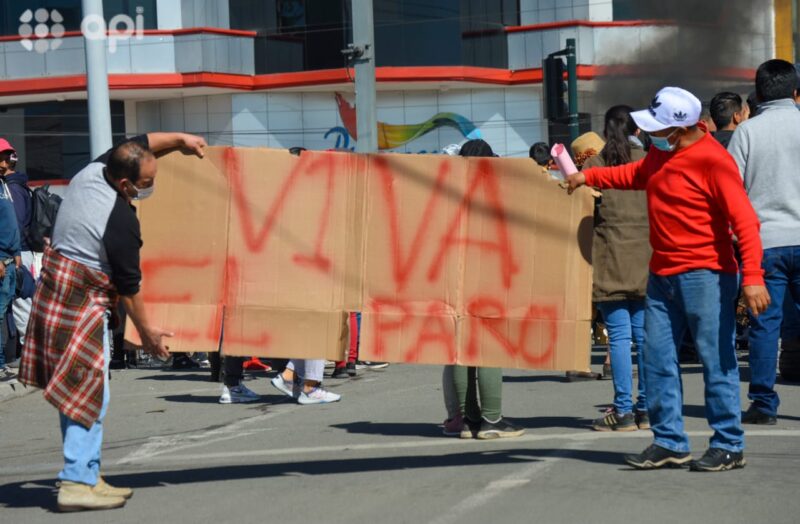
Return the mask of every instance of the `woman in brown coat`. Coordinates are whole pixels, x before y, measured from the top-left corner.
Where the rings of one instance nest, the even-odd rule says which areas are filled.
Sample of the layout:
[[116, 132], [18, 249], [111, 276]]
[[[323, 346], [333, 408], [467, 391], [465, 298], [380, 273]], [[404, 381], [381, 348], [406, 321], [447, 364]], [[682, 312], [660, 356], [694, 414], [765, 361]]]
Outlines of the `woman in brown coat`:
[[[614, 396], [613, 408], [593, 423], [593, 428], [602, 431], [630, 431], [649, 428], [645, 396], [645, 378], [642, 371], [641, 360], [644, 347], [644, 319], [646, 286], [650, 254], [648, 218], [645, 191], [604, 190], [596, 210], [592, 257], [593, 261], [593, 300], [604, 317], [609, 338]], [[642, 159], [646, 155], [637, 137], [639, 130], [630, 115], [632, 108], [620, 104], [606, 111], [604, 132], [606, 143], [600, 154], [589, 159], [582, 167], [613, 166], [624, 164]], [[631, 341], [636, 344], [639, 363], [638, 398], [634, 406], [631, 349]]]

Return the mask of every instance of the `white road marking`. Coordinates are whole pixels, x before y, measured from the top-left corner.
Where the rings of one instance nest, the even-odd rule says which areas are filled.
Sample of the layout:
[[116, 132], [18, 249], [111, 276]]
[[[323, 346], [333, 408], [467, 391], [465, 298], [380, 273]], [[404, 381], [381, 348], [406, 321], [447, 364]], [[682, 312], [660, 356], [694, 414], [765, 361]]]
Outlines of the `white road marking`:
[[[213, 452], [180, 455], [174, 453], [175, 450], [200, 446], [211, 442], [206, 441], [168, 448], [164, 447], [152, 449], [155, 453], [144, 453], [136, 452], [118, 461], [112, 463], [115, 465], [130, 463], [144, 463], [152, 461], [181, 463], [204, 460], [266, 457], [307, 454], [318, 454], [382, 450], [487, 445], [504, 445], [555, 440], [566, 441], [590, 442], [608, 438], [619, 439], [652, 439], [652, 432], [642, 431], [621, 433], [609, 432], [583, 431], [569, 433], [529, 434], [513, 439], [479, 440], [464, 440], [452, 438], [443, 438], [438, 440], [426, 439], [359, 444], [263, 449], [243, 451]], [[746, 437], [800, 437], [800, 430], [755, 430], [746, 432]], [[707, 437], [713, 435], [710, 430], [688, 432], [689, 437]], [[158, 456], [169, 451], [169, 457]], [[181, 439], [180, 434], [170, 439]], [[239, 435], [233, 435], [224, 439], [233, 438]], [[263, 416], [258, 420], [263, 420], [267, 416]]]
[[165, 453], [173, 453], [177, 451], [209, 445], [215, 443], [247, 436], [263, 430], [264, 429], [247, 430], [248, 426], [263, 422], [280, 415], [291, 410], [291, 405], [277, 405], [272, 407], [272, 412], [243, 419], [212, 430], [188, 432], [166, 436], [156, 436], [149, 438], [147, 442], [131, 453], [113, 463], [119, 465], [145, 461], [156, 458]]
[[[211, 452], [177, 455], [174, 450], [195, 448], [215, 442], [232, 439], [267, 429], [243, 428], [248, 424], [266, 420], [283, 413], [273, 412], [251, 418], [214, 430], [177, 435], [169, 437], [153, 437], [153, 442], [118, 460], [104, 460], [104, 468], [125, 471], [124, 466], [140, 465], [147, 470], [147, 464], [157, 462], [159, 468], [170, 466], [184, 466], [188, 463], [207, 463], [213, 460], [248, 459], [288, 456], [331, 454], [339, 455], [349, 452], [366, 452], [382, 450], [417, 449], [448, 447], [484, 447], [489, 450], [493, 447], [545, 441], [559, 441], [589, 443], [607, 438], [618, 439], [652, 439], [652, 432], [642, 431], [624, 433], [585, 431], [567, 433], [529, 434], [515, 439], [477, 440], [464, 440], [451, 438], [410, 440], [410, 441], [303, 447], [252, 450], [248, 451]], [[64, 465], [60, 462], [5, 466], [0, 471], [0, 478], [9, 476], [47, 474], [58, 470]], [[774, 437], [800, 437], [800, 430], [783, 429], [746, 431], [745, 438]], [[688, 431], [689, 437], [708, 437], [712, 435], [712, 431]], [[291, 405], [286, 405], [284, 412], [290, 412]], [[235, 432], [224, 431], [235, 425]], [[188, 440], [192, 441], [181, 445], [177, 442]], [[552, 456], [561, 458], [556, 451]], [[147, 453], [142, 450], [147, 447]]]
[[554, 451], [545, 455], [536, 457], [537, 460], [502, 478], [491, 482], [482, 490], [469, 496], [451, 507], [449, 511], [429, 523], [432, 524], [450, 524], [461, 520], [464, 516], [485, 505], [494, 498], [509, 490], [517, 488], [530, 483], [535, 477], [544, 473], [562, 458], [567, 457], [574, 451], [587, 447], [591, 442], [587, 440], [571, 441], [566, 448]]

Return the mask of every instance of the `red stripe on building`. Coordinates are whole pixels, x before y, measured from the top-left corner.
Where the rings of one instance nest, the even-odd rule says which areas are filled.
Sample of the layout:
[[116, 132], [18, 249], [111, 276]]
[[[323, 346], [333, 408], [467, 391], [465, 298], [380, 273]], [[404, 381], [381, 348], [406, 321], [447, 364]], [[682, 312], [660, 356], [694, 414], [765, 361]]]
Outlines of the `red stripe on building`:
[[507, 26], [503, 29], [506, 33], [529, 32], [544, 31], [556, 29], [578, 27], [602, 28], [621, 27], [630, 27], [653, 26], [674, 25], [676, 22], [669, 20], [636, 20], [612, 21], [568, 20], [570, 21], [564, 21], [516, 26]]
[[[147, 74], [109, 74], [109, 86], [111, 90], [172, 89], [203, 87], [251, 91], [350, 83], [350, 78], [345, 69], [331, 69], [327, 70], [249, 76], [224, 73], [169, 73]], [[377, 82], [408, 82], [427, 83], [460, 82], [509, 86], [542, 83], [542, 68], [511, 70], [464, 66], [432, 66], [428, 67], [379, 67], [376, 71]], [[24, 79], [0, 81], [0, 96], [27, 95], [49, 93], [86, 91], [86, 79], [84, 75]], [[578, 65], [577, 72], [579, 80], [590, 80], [616, 76], [639, 76], [647, 74], [646, 67], [623, 65], [600, 66], [592, 65]], [[727, 68], [709, 72], [709, 77], [727, 80], [749, 81], [754, 78], [755, 70], [740, 68]]]

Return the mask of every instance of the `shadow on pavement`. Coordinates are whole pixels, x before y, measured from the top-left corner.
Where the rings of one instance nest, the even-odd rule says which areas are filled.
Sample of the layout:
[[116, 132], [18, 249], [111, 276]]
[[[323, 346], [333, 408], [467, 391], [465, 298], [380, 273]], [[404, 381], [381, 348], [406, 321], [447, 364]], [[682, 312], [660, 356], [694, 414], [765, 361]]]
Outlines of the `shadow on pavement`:
[[565, 375], [518, 375], [514, 376], [503, 376], [503, 383], [524, 383], [547, 382], [557, 382], [566, 383], [567, 381]]
[[203, 370], [203, 372], [191, 371], [171, 371], [142, 377], [137, 377], [136, 380], [174, 381], [194, 381], [211, 382], [208, 370]]
[[[430, 423], [375, 423], [367, 421], [349, 423], [334, 424], [330, 427], [343, 429], [350, 433], [392, 436], [411, 436], [443, 438], [441, 425]], [[558, 416], [552, 417], [544, 416], [545, 417], [512, 418], [507, 419], [515, 424], [527, 429], [535, 429], [559, 427], [565, 428], [582, 429], [588, 428], [591, 422], [589, 419], [574, 417], [562, 417]]]
[[533, 429], [552, 428], [556, 427], [578, 429], [584, 429], [589, 428], [592, 420], [580, 417], [552, 416], [543, 416], [541, 417], [515, 418], [508, 417], [510, 421], [517, 425], [527, 429]]
[[433, 423], [375, 423], [367, 421], [356, 422], [336, 424], [332, 424], [331, 427], [337, 428], [345, 430], [349, 433], [392, 436], [410, 436], [444, 438], [441, 426]]
[[[180, 485], [233, 480], [269, 478], [302, 475], [316, 476], [342, 474], [452, 467], [462, 467], [513, 464], [530, 464], [555, 455], [570, 459], [594, 463], [622, 465], [622, 453], [589, 450], [537, 449], [526, 447], [518, 449], [491, 450], [435, 455], [424, 455], [301, 461], [270, 464], [220, 465], [191, 469], [106, 475], [106, 480], [113, 485], [140, 488], [162, 487], [166, 484]], [[56, 497], [52, 479], [18, 482], [0, 485], [0, 507], [9, 508], [40, 507], [51, 511], [55, 509]]]
[[[207, 404], [211, 403], [215, 404], [219, 403], [220, 394], [209, 395], [179, 394], [181, 395], [168, 395], [157, 397], [168, 402], [187, 403]], [[262, 395], [258, 401], [243, 404], [262, 404], [266, 403], [273, 404], [284, 402], [288, 399], [285, 395]]]

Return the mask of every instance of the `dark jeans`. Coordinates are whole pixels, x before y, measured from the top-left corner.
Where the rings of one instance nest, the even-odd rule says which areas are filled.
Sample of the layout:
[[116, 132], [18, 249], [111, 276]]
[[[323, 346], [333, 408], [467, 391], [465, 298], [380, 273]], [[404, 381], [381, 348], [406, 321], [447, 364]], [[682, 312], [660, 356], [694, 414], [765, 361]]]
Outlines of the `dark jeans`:
[[238, 386], [243, 377], [243, 363], [247, 360], [246, 357], [229, 356], [224, 356], [224, 384], [229, 387]]
[[784, 313], [783, 308], [787, 293], [791, 295], [796, 309], [800, 312], [800, 246], [790, 246], [765, 249], [762, 264], [765, 273], [764, 278], [772, 302], [767, 310], [757, 317], [751, 315], [749, 337], [751, 377], [748, 396], [758, 410], [769, 415], [777, 415], [779, 403], [778, 395], [774, 390], [778, 350], [778, 342]]

